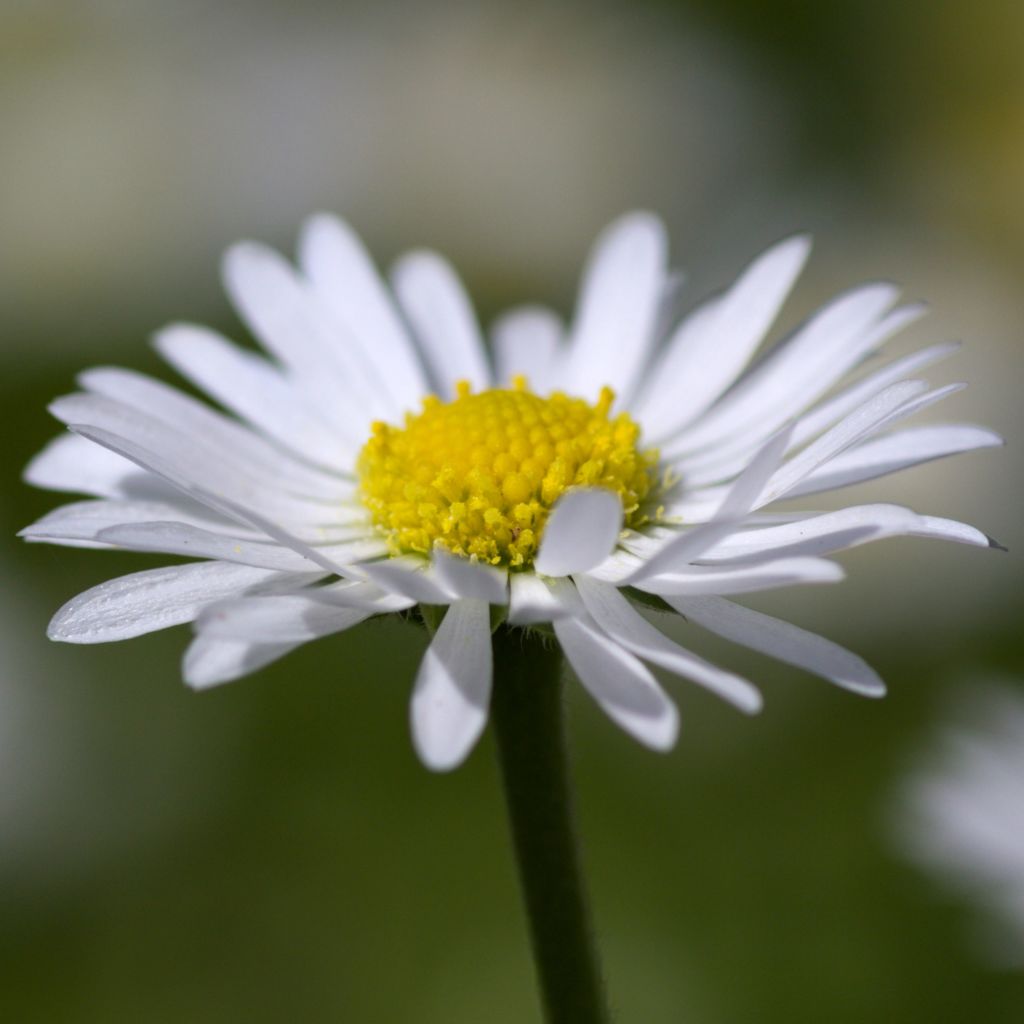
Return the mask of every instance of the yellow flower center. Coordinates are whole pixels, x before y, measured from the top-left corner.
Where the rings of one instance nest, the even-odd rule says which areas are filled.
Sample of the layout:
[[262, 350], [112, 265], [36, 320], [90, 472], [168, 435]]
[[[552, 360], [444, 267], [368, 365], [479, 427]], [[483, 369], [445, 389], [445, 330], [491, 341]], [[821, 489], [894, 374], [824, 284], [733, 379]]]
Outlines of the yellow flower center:
[[627, 526], [636, 526], [645, 520], [644, 505], [656, 482], [657, 450], [639, 450], [639, 426], [625, 413], [609, 416], [614, 394], [606, 387], [595, 404], [557, 392], [543, 399], [529, 391], [523, 378], [516, 378], [512, 389], [494, 389], [473, 395], [467, 382], [458, 383], [456, 399], [446, 403], [432, 395], [424, 399], [422, 413], [406, 415], [402, 428], [376, 421], [358, 462], [362, 499], [393, 553], [429, 553], [435, 545], [492, 564], [524, 569], [532, 564], [552, 505], [572, 486], [605, 487], [621, 496]]

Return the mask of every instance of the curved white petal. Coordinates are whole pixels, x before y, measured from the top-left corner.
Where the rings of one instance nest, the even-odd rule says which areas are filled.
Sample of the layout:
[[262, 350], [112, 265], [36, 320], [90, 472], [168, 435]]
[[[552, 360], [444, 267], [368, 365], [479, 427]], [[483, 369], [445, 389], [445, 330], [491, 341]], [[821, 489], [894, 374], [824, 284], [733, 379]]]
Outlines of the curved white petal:
[[432, 561], [438, 581], [456, 597], [482, 600], [494, 605], [506, 605], [508, 601], [508, 571], [502, 568], [481, 563], [451, 553], [439, 546], [433, 550]]
[[314, 593], [293, 593], [226, 600], [208, 605], [196, 620], [196, 631], [208, 636], [254, 643], [300, 643], [346, 630], [370, 617], [375, 612], [317, 599]]
[[672, 748], [678, 735], [679, 721], [677, 709], [650, 672], [640, 661], [603, 633], [589, 617], [557, 619], [552, 625], [566, 657], [582, 684], [609, 717], [628, 733], [650, 748], [663, 751]]
[[623, 521], [622, 501], [615, 492], [597, 488], [576, 488], [566, 492], [555, 505], [545, 526], [535, 564], [536, 571], [543, 575], [557, 577], [588, 571], [602, 562], [614, 549]]
[[558, 364], [563, 355], [565, 329], [557, 314], [541, 306], [526, 306], [506, 312], [495, 321], [491, 329], [492, 346], [495, 366], [495, 382], [501, 386], [509, 386], [516, 375], [524, 375], [532, 392], [543, 395], [550, 391], [555, 383]]
[[595, 401], [604, 385], [613, 387], [621, 405], [628, 405], [652, 346], [667, 274], [667, 238], [662, 221], [647, 212], [635, 212], [619, 218], [604, 229], [592, 248], [584, 273], [567, 355], [558, 385], [587, 400]]
[[[95, 541], [99, 532], [113, 526], [160, 521], [188, 523], [204, 529], [238, 531], [238, 525], [186, 499], [179, 502], [153, 501], [133, 501], [96, 499], [59, 506], [19, 532], [19, 536], [31, 541], [54, 543], [79, 540]], [[257, 539], [254, 532], [248, 539]]]
[[63, 433], [54, 438], [30, 461], [23, 474], [23, 479], [32, 486], [69, 493], [87, 494], [102, 498], [122, 498], [148, 490], [152, 498], [178, 495], [174, 489], [143, 471], [131, 461], [100, 445], [73, 433]]
[[790, 492], [792, 498], [853, 485], [944, 457], [978, 449], [1002, 446], [1005, 442], [1001, 436], [983, 427], [963, 424], [912, 427], [869, 440], [838, 455], [810, 474]]
[[412, 343], [387, 290], [362, 242], [347, 224], [333, 216], [321, 214], [313, 217], [305, 224], [300, 240], [300, 262], [317, 293], [351, 329], [354, 340], [359, 344], [392, 398], [398, 413], [414, 410], [429, 388]]
[[217, 562], [202, 562], [143, 571], [108, 581], [80, 594], [64, 605], [53, 618], [48, 629], [50, 639], [74, 643], [89, 644], [125, 639], [191, 621], [210, 603], [262, 589], [304, 585], [317, 576], [288, 574], [246, 566]]
[[449, 399], [455, 396], [455, 382], [466, 379], [475, 391], [485, 390], [491, 385], [491, 375], [477, 321], [468, 297], [457, 275], [448, 262], [434, 252], [418, 251], [403, 255], [391, 273], [396, 296], [414, 331], [434, 383], [442, 397]]
[[896, 412], [904, 410], [927, 391], [927, 385], [923, 381], [908, 380], [890, 386], [850, 414], [792, 458], [773, 474], [756, 503], [760, 507], [782, 497], [816, 469], [886, 424]]
[[[152, 551], [198, 558], [209, 558], [290, 572], [319, 572], [323, 563], [312, 561], [305, 555], [276, 543], [235, 535], [216, 533], [187, 523], [160, 521], [147, 522], [118, 524], [103, 529], [96, 534], [96, 540], [117, 547], [138, 551]], [[380, 540], [371, 536], [355, 538], [347, 543], [320, 545], [317, 549], [325, 558], [342, 563], [380, 556], [387, 550]]]
[[921, 314], [920, 307], [905, 307], [884, 315], [897, 296], [897, 290], [888, 284], [873, 284], [845, 293], [813, 315], [805, 325], [765, 355], [721, 400], [670, 442], [661, 445], [666, 457], [673, 457], [715, 445], [737, 435], [758, 435], [761, 423], [769, 434], [785, 419], [799, 414], [833, 385], [875, 347]]
[[250, 674], [283, 657], [300, 646], [303, 642], [276, 644], [267, 644], [225, 639], [206, 635], [197, 635], [187, 649], [183, 659], [182, 672], [185, 683], [194, 690], [201, 690], [232, 681]]
[[394, 557], [384, 560], [364, 563], [358, 566], [358, 572], [388, 591], [406, 596], [419, 604], [448, 605], [455, 595], [441, 581], [434, 567], [424, 559], [412, 557]]
[[228, 418], [172, 387], [138, 373], [117, 368], [100, 368], [86, 371], [79, 376], [79, 382], [88, 392], [105, 397], [134, 409], [165, 424], [195, 446], [219, 448], [228, 459], [246, 467], [255, 474], [273, 477], [282, 489], [326, 501], [340, 501], [351, 495], [353, 490], [352, 482], [302, 463], [238, 422]]
[[347, 441], [358, 443], [377, 405], [378, 383], [343, 330], [325, 319], [319, 300], [282, 256], [268, 247], [252, 242], [240, 242], [227, 251], [223, 264], [224, 285], [238, 312], [260, 342], [288, 368], [297, 384], [315, 404], [319, 415], [335, 426]]
[[339, 446], [337, 430], [317, 414], [306, 396], [275, 366], [262, 356], [239, 348], [212, 330], [192, 324], [174, 324], [157, 333], [153, 342], [163, 358], [187, 379], [250, 425], [254, 430], [276, 442], [304, 460], [350, 475], [352, 468], [345, 446]]
[[724, 295], [697, 311], [698, 321], [680, 325], [653, 371], [646, 398], [637, 410], [654, 444], [696, 419], [732, 383], [751, 357], [771, 325], [807, 259], [810, 249], [810, 238], [798, 236], [779, 243], [756, 259]]
[[670, 597], [665, 599], [684, 616], [706, 629], [729, 640], [818, 675], [844, 688], [865, 696], [878, 697], [885, 695], [885, 685], [873, 670], [857, 655], [822, 637], [785, 622], [717, 597]]
[[587, 610], [601, 629], [612, 639], [639, 657], [704, 686], [748, 714], [759, 712], [763, 703], [760, 693], [750, 682], [705, 661], [666, 637], [640, 614], [616, 587], [584, 576], [576, 576], [574, 580]]
[[420, 759], [429, 768], [436, 771], [450, 771], [462, 762], [478, 739], [486, 723], [491, 689], [493, 664], [488, 603], [481, 600], [469, 599], [455, 602], [448, 610], [421, 663], [413, 693], [410, 712], [413, 742]]
[[820, 556], [869, 542], [895, 536], [911, 536], [952, 540], [977, 546], [989, 546], [989, 537], [965, 524], [916, 514], [908, 508], [889, 504], [869, 504], [805, 517], [796, 522], [763, 528], [738, 531], [704, 551], [701, 561], [719, 564], [757, 559], [811, 555]]
[[706, 524], [695, 526], [673, 537], [645, 556], [641, 565], [623, 581], [627, 584], [665, 572], [677, 571], [701, 555], [736, 529], [736, 521], [748, 513], [767, 482], [777, 469], [790, 438], [790, 429], [784, 429], [768, 442], [754, 457], [725, 494], [719, 507]]
[[[229, 448], [213, 439], [205, 441], [194, 433], [189, 434], [140, 410], [104, 396], [80, 393], [62, 397], [51, 403], [50, 411], [78, 433], [102, 444], [147, 469], [153, 469], [133, 456], [99, 439], [100, 435], [117, 437], [127, 441], [135, 449], [148, 451], [167, 467], [176, 467], [181, 476], [216, 493], [245, 504], [260, 505], [266, 513], [301, 519], [304, 510], [318, 522], [331, 521], [334, 508], [348, 496], [340, 492], [331, 500], [294, 493], [278, 484], [273, 475], [259, 470], [236, 457]], [[350, 484], [344, 487], [350, 494]]]
[[841, 566], [825, 559], [805, 557], [801, 558], [787, 558], [749, 564], [714, 566], [690, 565], [683, 571], [663, 574], [635, 583], [638, 589], [663, 596], [683, 594], [729, 594], [748, 593], [801, 584], [817, 584], [837, 582], [846, 577]]

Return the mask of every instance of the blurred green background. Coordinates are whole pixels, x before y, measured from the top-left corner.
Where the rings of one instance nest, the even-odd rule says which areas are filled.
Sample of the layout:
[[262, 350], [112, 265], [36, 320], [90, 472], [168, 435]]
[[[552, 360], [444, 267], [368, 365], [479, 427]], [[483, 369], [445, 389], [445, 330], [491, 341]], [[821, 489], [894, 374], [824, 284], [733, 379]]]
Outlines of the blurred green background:
[[[569, 310], [584, 249], [606, 219], [638, 205], [663, 213], [695, 296], [724, 283], [765, 244], [796, 229], [814, 231], [818, 252], [784, 320], [791, 324], [833, 292], [872, 277], [895, 278], [934, 312], [895, 347], [962, 337], [968, 346], [942, 378], [973, 382], [938, 415], [985, 422], [1012, 439], [1019, 435], [1024, 214], [1024, 7], [1008, 0], [961, 4], [728, 0], [649, 3], [227, 4], [33, 0], [0, 8], [2, 404], [5, 419], [3, 521], [7, 537], [61, 500], [19, 484], [20, 468], [56, 430], [44, 407], [84, 366], [117, 362], [166, 377], [145, 337], [170, 319], [198, 320], [240, 334], [217, 283], [217, 254], [236, 237], [257, 237], [290, 250], [301, 218], [319, 208], [349, 217], [385, 264], [402, 248], [426, 243], [449, 253], [463, 272], [485, 321], [507, 304], [536, 298]], [[10, 1022], [397, 1021], [508, 1024], [537, 1019], [536, 1000], [489, 736], [458, 773], [435, 778], [415, 762], [406, 731], [408, 693], [425, 638], [412, 627], [383, 621], [308, 647], [255, 677], [197, 697], [178, 681], [186, 629], [96, 649], [48, 644], [47, 617], [80, 589], [160, 560], [10, 543], [0, 549], [6, 585], [0, 595], [0, 1013]], [[1012, 548], [1009, 555], [904, 540], [850, 554], [846, 585], [752, 601], [856, 648], [891, 682], [890, 698], [875, 704], [699, 636], [692, 645], [765, 685], [767, 710], [750, 722], [693, 687], [670, 682], [685, 717], [679, 749], [661, 758], [628, 741], [573, 687], [571, 721], [586, 853], [613, 1001], [623, 1022], [1014, 1022], [1024, 1018], [1024, 977], [978, 966], [965, 943], [970, 914], [895, 859], [887, 833], [895, 785], [958, 681], [988, 671], [1024, 675], [1019, 521], [1024, 464], [1013, 444], [864, 487], [845, 500], [893, 500], [974, 523]]]

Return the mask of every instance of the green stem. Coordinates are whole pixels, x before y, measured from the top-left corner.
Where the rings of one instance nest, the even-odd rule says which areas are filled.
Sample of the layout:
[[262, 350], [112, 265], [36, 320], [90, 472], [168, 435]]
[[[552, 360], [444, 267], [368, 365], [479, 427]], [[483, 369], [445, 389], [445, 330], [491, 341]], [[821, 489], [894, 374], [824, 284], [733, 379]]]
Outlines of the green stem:
[[518, 867], [530, 928], [534, 957], [547, 1024], [606, 1024], [609, 1018], [593, 935], [573, 819], [572, 790], [569, 774], [560, 676], [561, 654], [556, 644], [546, 642], [541, 635], [501, 626], [494, 636], [495, 682], [492, 700], [492, 715]]

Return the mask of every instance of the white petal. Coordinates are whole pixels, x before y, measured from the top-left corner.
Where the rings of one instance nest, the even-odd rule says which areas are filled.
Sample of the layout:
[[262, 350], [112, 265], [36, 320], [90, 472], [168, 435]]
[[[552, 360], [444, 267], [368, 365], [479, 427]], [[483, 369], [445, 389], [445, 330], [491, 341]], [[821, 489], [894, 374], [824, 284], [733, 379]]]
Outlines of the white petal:
[[384, 285], [361, 241], [347, 224], [332, 216], [320, 214], [310, 219], [305, 226], [300, 241], [300, 262], [318, 294], [350, 328], [354, 338], [385, 383], [399, 412], [414, 410], [429, 388], [412, 343]]
[[508, 622], [513, 625], [526, 625], [552, 622], [569, 614], [569, 610], [559, 598], [548, 582], [529, 572], [510, 573], [510, 596]]
[[983, 533], [965, 524], [919, 515], [904, 507], [886, 503], [850, 507], [834, 512], [808, 516], [797, 522], [759, 529], [739, 531], [705, 551], [702, 556], [702, 561], [719, 563], [763, 558], [802, 555], [820, 556], [868, 542], [894, 536], [912, 536], [952, 540], [977, 546], [989, 546], [989, 540]]
[[[319, 572], [322, 565], [291, 549], [272, 542], [234, 535], [215, 533], [190, 524], [164, 521], [116, 524], [98, 532], [95, 539], [110, 545], [136, 551], [152, 551], [198, 558], [209, 558], [289, 572]], [[387, 550], [376, 538], [358, 538], [345, 544], [319, 546], [319, 551], [326, 557], [341, 562], [357, 561], [363, 558], [378, 557]]]
[[29, 463], [23, 475], [25, 482], [37, 487], [64, 492], [88, 494], [106, 498], [124, 498], [129, 490], [136, 491], [151, 484], [154, 491], [160, 491], [163, 497], [177, 494], [174, 490], [140, 469], [135, 464], [100, 445], [72, 433], [64, 433], [53, 439]]
[[99, 532], [110, 527], [142, 522], [165, 521], [185, 522], [207, 529], [238, 529], [236, 525], [186, 499], [178, 503], [151, 501], [94, 500], [76, 502], [53, 509], [36, 522], [20, 531], [19, 535], [31, 541], [43, 541], [53, 543], [77, 540], [95, 541]]
[[418, 603], [441, 605], [448, 604], [455, 596], [441, 581], [434, 567], [424, 559], [409, 557], [395, 557], [384, 560], [364, 563], [358, 566], [358, 572], [388, 591], [404, 595]]
[[673, 673], [690, 679], [707, 688], [747, 713], [757, 713], [763, 704], [759, 691], [745, 679], [717, 667], [696, 656], [668, 638], [647, 621], [614, 586], [583, 576], [577, 576], [575, 581], [588, 612], [609, 637], [636, 655]]
[[650, 402], [640, 414], [653, 439], [665, 436], [691, 422], [713, 403], [734, 380], [749, 360], [771, 325], [802, 268], [810, 251], [810, 238], [799, 236], [780, 243], [755, 260], [726, 294], [716, 301], [712, 312], [703, 315], [701, 331], [687, 330], [685, 323], [669, 343], [662, 368], [655, 368]]
[[687, 598], [665, 597], [669, 603], [690, 620], [722, 637], [818, 675], [842, 687], [866, 696], [879, 697], [885, 694], [885, 684], [861, 658], [831, 641], [785, 622], [716, 597]]
[[351, 461], [344, 446], [339, 446], [337, 430], [317, 414], [306, 397], [278, 368], [256, 353], [240, 349], [215, 332], [203, 327], [187, 324], [175, 324], [157, 333], [154, 343], [161, 355], [185, 377], [257, 430], [306, 460], [342, 472], [351, 473]]
[[475, 392], [490, 388], [491, 375], [474, 312], [460, 281], [451, 266], [438, 254], [420, 250], [403, 256], [393, 269], [392, 278], [396, 296], [413, 329], [439, 394], [447, 400], [455, 396], [455, 381], [468, 380]]
[[857, 409], [783, 465], [771, 478], [758, 500], [758, 506], [766, 505], [786, 494], [813, 471], [888, 422], [893, 413], [906, 407], [928, 389], [923, 382], [911, 380], [892, 385]]
[[178, 474], [215, 493], [245, 504], [259, 505], [265, 512], [290, 518], [308, 515], [318, 522], [331, 521], [333, 509], [344, 498], [340, 493], [333, 502], [296, 494], [279, 486], [272, 474], [260, 471], [235, 457], [230, 449], [213, 441], [205, 444], [197, 437], [188, 435], [140, 410], [103, 396], [87, 394], [74, 394], [57, 399], [50, 405], [50, 412], [81, 434], [152, 470], [151, 466], [98, 438], [99, 432], [126, 440], [136, 449], [148, 451], [167, 467], [175, 467]]
[[498, 385], [509, 386], [516, 375], [524, 375], [533, 393], [546, 394], [554, 387], [556, 369], [563, 352], [565, 330], [560, 318], [550, 310], [536, 305], [510, 310], [496, 320], [491, 329], [492, 346], [495, 366], [495, 380]]
[[204, 635], [253, 643], [289, 644], [303, 642], [346, 630], [370, 617], [374, 612], [319, 600], [313, 594], [294, 593], [243, 598], [218, 602], [206, 607], [196, 622], [196, 630]]
[[91, 393], [104, 396], [162, 422], [200, 447], [219, 448], [226, 456], [257, 475], [273, 475], [281, 488], [325, 501], [340, 501], [351, 495], [353, 486], [351, 482], [301, 463], [239, 423], [224, 416], [174, 388], [135, 372], [114, 368], [100, 368], [86, 371], [79, 376], [80, 384]]
[[433, 771], [446, 771], [456, 767], [465, 759], [486, 725], [493, 671], [489, 610], [485, 601], [471, 599], [456, 601], [448, 610], [422, 661], [415, 684], [410, 713], [414, 746], [423, 763]]
[[636, 658], [600, 631], [588, 616], [584, 618], [567, 618], [554, 621], [554, 630], [567, 659], [583, 685], [610, 718], [640, 742], [656, 750], [669, 750], [674, 744], [678, 734], [679, 724], [678, 711], [647, 668]]
[[[790, 447], [798, 447], [830, 427], [885, 388], [905, 377], [909, 373], [947, 357], [959, 348], [955, 343], [934, 346], [893, 362], [822, 403], [796, 421]], [[691, 488], [729, 479], [741, 469], [773, 426], [796, 414], [806, 403], [809, 393], [805, 391], [798, 400], [796, 394], [792, 403], [777, 409], [774, 415], [764, 414], [756, 425], [709, 449], [679, 459], [674, 463], [677, 471], [684, 477]]]
[[622, 526], [623, 512], [621, 499], [614, 492], [597, 488], [576, 488], [566, 492], [555, 505], [544, 529], [535, 563], [535, 570], [542, 575], [558, 577], [588, 571], [602, 562], [614, 548]]
[[614, 388], [621, 404], [627, 405], [651, 350], [667, 273], [667, 239], [663, 224], [651, 214], [639, 212], [621, 217], [606, 228], [595, 242], [584, 271], [568, 355], [559, 385], [572, 394], [595, 401], [604, 385]]
[[720, 506], [707, 524], [696, 526], [672, 538], [646, 557], [642, 565], [623, 582], [630, 583], [665, 572], [675, 571], [700, 556], [708, 549], [735, 530], [735, 521], [748, 513], [767, 482], [776, 470], [789, 441], [790, 433], [788, 429], [782, 431], [769, 441], [755, 456], [725, 495]]
[[442, 547], [436, 547], [431, 557], [439, 582], [456, 597], [481, 600], [496, 605], [506, 605], [508, 601], [508, 573], [504, 569], [473, 561], [467, 558], [451, 554]]
[[318, 414], [338, 430], [339, 438], [354, 446], [360, 443], [380, 395], [379, 383], [368, 370], [351, 343], [336, 324], [326, 322], [319, 299], [279, 254], [258, 243], [240, 242], [227, 251], [223, 264], [224, 285], [239, 314], [259, 341], [285, 365], [296, 384], [316, 406]]
[[893, 361], [884, 367], [858, 381], [800, 418], [794, 429], [793, 444], [799, 445], [831, 426], [871, 397], [890, 385], [916, 371], [949, 357], [959, 351], [961, 346], [957, 341], [932, 346]]
[[901, 308], [883, 317], [886, 309], [895, 301], [898, 292], [890, 285], [874, 283], [844, 294], [822, 309], [788, 339], [776, 346], [722, 398], [720, 402], [670, 443], [662, 445], [665, 456], [672, 457], [720, 443], [731, 436], [756, 434], [762, 423], [766, 434], [773, 432], [780, 423], [804, 410], [881, 342], [921, 314], [918, 307]]
[[808, 557], [784, 559], [739, 566], [690, 566], [684, 571], [660, 575], [636, 584], [639, 589], [663, 596], [681, 594], [729, 594], [748, 593], [794, 585], [838, 582], [845, 577], [842, 568], [835, 563], [822, 559]]
[[186, 684], [196, 690], [206, 689], [216, 685], [226, 683], [252, 673], [295, 650], [302, 643], [266, 644], [224, 639], [206, 635], [200, 635], [195, 637], [185, 653], [182, 669]]
[[97, 643], [125, 639], [194, 620], [205, 605], [232, 596], [238, 596], [258, 588], [275, 588], [293, 582], [299, 585], [317, 577], [287, 574], [245, 566], [216, 562], [203, 562], [144, 571], [108, 581], [77, 596], [63, 606], [52, 619], [48, 631], [50, 639], [74, 643]]
[[[304, 556], [327, 571], [344, 577], [350, 575], [344, 567], [327, 556], [323, 549], [313, 548], [299, 537], [252, 509], [192, 482], [188, 474], [195, 470], [186, 463], [183, 474], [179, 469], [181, 452], [172, 450], [169, 454], [174, 461], [168, 461], [140, 446], [101, 429], [85, 427], [74, 427], [78, 432], [132, 460], [165, 479], [202, 504], [248, 527], [253, 527], [278, 543]], [[299, 506], [293, 504], [290, 508], [294, 512]]]
[[1000, 436], [983, 427], [963, 424], [913, 427], [870, 440], [842, 453], [809, 475], [789, 493], [794, 497], [840, 488], [873, 479], [937, 459], [977, 449], [1002, 446], [1005, 442]]

